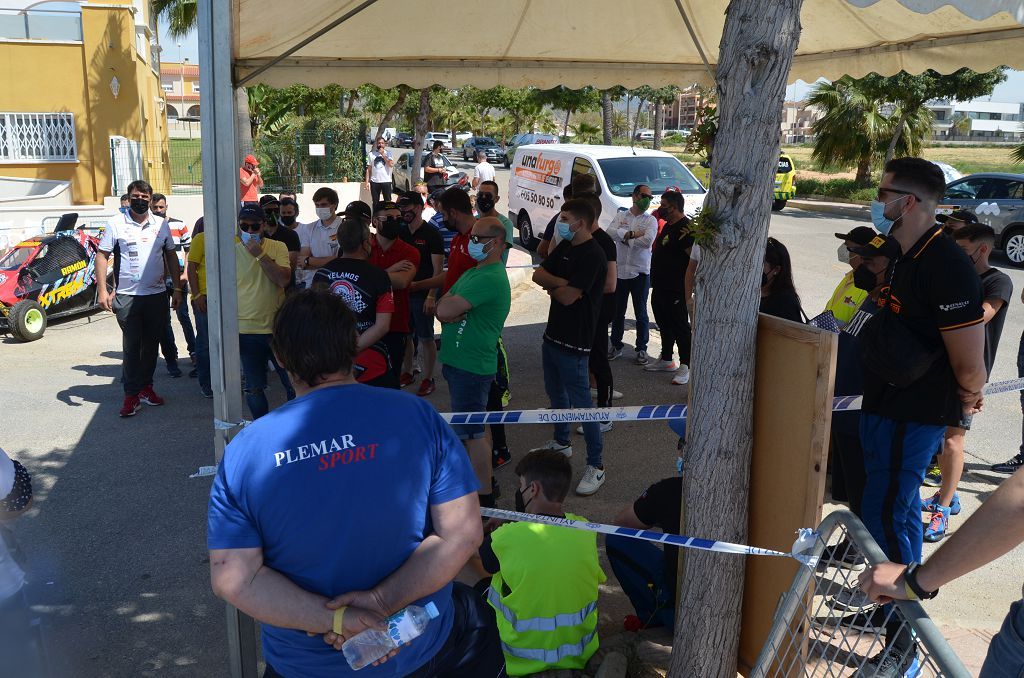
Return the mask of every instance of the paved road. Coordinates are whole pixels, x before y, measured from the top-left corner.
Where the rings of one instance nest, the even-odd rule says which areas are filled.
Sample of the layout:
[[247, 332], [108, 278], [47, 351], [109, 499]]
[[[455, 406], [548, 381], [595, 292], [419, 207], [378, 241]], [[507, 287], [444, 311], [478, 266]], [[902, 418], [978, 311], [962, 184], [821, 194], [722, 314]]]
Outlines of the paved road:
[[[0, 359], [8, 385], [0, 391], [0, 444], [32, 470], [37, 490], [36, 506], [14, 529], [31, 562], [30, 598], [43, 622], [55, 675], [88, 678], [114, 676], [218, 676], [227, 674], [223, 605], [209, 593], [204, 525], [209, 479], [189, 480], [188, 474], [212, 459], [210, 402], [200, 398], [194, 379], [172, 379], [158, 371], [156, 387], [169, 401], [163, 409], [148, 408], [133, 419], [119, 420], [119, 331], [110, 314], [54, 324], [42, 341], [27, 345], [0, 338]], [[607, 484], [593, 498], [570, 498], [567, 509], [606, 522], [651, 482], [674, 473], [674, 437], [664, 424], [621, 424], [606, 437]], [[772, 233], [792, 250], [805, 309], [811, 314], [822, 307], [844, 269], [836, 260], [837, 241], [831, 234], [854, 226], [854, 221], [789, 210], [773, 216]], [[1019, 597], [1024, 553], [1019, 549], [998, 564], [948, 586], [927, 608], [941, 624], [995, 630], [1010, 601]], [[962, 490], [965, 513], [953, 522], [954, 530], [1001, 479], [982, 470], [991, 462], [1008, 458], [1020, 443], [1020, 408], [1014, 395], [992, 397], [968, 438], [968, 471]], [[545, 406], [539, 363], [541, 329], [546, 317], [548, 298], [527, 284], [517, 289], [505, 336], [513, 369], [514, 408]], [[684, 399], [684, 390], [670, 385], [668, 375], [650, 375], [629, 362], [630, 350], [614, 364], [617, 388], [626, 394], [622, 404], [667, 403]], [[1011, 309], [993, 379], [1014, 377], [1017, 339], [1024, 328], [1024, 311], [1016, 300]], [[609, 580], [600, 604], [603, 628], [617, 629], [627, 606], [613, 578]], [[551, 435], [547, 427], [523, 426], [508, 429], [516, 457]], [[503, 505], [510, 506], [515, 482], [510, 469], [498, 473], [504, 492]], [[584, 462], [582, 439], [572, 460], [578, 478]], [[439, 409], [448, 409], [443, 386], [430, 398]], [[1024, 271], [1007, 269], [1019, 290], [1024, 288]], [[279, 385], [271, 384], [271, 398], [281, 400]]]

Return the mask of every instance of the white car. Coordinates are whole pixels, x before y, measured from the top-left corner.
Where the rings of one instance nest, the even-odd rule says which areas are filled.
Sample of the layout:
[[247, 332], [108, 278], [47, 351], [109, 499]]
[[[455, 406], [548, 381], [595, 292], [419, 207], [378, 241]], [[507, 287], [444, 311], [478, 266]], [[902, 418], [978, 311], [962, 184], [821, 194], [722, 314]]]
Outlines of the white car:
[[434, 142], [439, 141], [443, 143], [442, 152], [451, 153], [453, 150], [452, 142], [450, 133], [442, 132], [428, 132], [425, 137], [424, 144], [424, 149], [429, 151], [433, 149]]

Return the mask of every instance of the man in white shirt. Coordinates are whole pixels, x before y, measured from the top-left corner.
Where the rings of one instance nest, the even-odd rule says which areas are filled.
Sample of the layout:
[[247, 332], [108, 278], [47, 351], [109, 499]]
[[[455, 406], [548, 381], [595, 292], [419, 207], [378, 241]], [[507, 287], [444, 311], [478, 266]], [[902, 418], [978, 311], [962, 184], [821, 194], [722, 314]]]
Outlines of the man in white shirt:
[[329, 187], [321, 187], [312, 195], [318, 219], [311, 223], [301, 225], [297, 230], [300, 240], [300, 248], [296, 273], [296, 288], [303, 289], [309, 287], [315, 272], [338, 256], [337, 230], [342, 218], [337, 214], [339, 203], [338, 193]]
[[[150, 201], [153, 191], [148, 183], [139, 179], [128, 186], [130, 204], [128, 212], [112, 220], [103, 231], [96, 258], [97, 281], [106, 281], [110, 254], [115, 253], [115, 294], [113, 298], [103, 282], [98, 285], [98, 301], [101, 308], [115, 313], [123, 335], [123, 383], [125, 399], [119, 416], [130, 417], [137, 413], [142, 403], [152, 406], [162, 405], [165, 401], [153, 391], [153, 377], [157, 360], [159, 342], [168, 320], [168, 300], [164, 274], [165, 266], [171, 280], [181, 281], [180, 268], [173, 240], [166, 219], [151, 214]], [[176, 310], [182, 302], [183, 292], [181, 285], [179, 281], [172, 289], [170, 308]]]
[[635, 362], [640, 365], [645, 365], [650, 361], [646, 351], [649, 339], [649, 319], [647, 309], [650, 286], [650, 272], [653, 242], [657, 235], [657, 222], [653, 215], [647, 212], [653, 197], [651, 189], [646, 185], [640, 184], [635, 187], [632, 194], [633, 206], [628, 210], [618, 212], [606, 230], [616, 243], [617, 261], [616, 307], [612, 323], [611, 343], [608, 358], [614, 360], [622, 355], [625, 315], [628, 302], [631, 296], [636, 323]]
[[368, 154], [368, 158], [364, 185], [370, 188], [373, 206], [380, 202], [382, 195], [385, 202], [391, 202], [392, 182], [392, 170], [394, 163], [391, 153], [386, 150], [386, 140], [380, 136], [376, 141], [376, 148]]
[[495, 178], [495, 167], [489, 163], [485, 152], [479, 149], [476, 153], [477, 164], [474, 169], [474, 177], [472, 183], [473, 189], [478, 189], [483, 182], [489, 181], [493, 182]]

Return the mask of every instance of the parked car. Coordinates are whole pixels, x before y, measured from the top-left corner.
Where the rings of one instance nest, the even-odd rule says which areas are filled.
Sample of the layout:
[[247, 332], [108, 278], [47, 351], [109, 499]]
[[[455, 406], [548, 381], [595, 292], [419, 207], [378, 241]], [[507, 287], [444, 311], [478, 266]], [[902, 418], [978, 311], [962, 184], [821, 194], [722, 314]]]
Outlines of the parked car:
[[[100, 240], [83, 229], [74, 230], [79, 214], [72, 213], [63, 215], [53, 234], [34, 237], [19, 243], [0, 259], [0, 331], [9, 331], [15, 338], [26, 342], [35, 341], [43, 336], [49, 320], [60, 317], [91, 312], [98, 309], [98, 289], [95, 277], [95, 257]], [[112, 271], [107, 281], [112, 285]]]
[[[403, 152], [396, 159], [392, 174], [394, 189], [398, 191], [405, 191], [412, 190], [414, 183], [410, 169], [410, 160], [413, 156], [413, 152]], [[448, 176], [445, 184], [445, 188], [457, 186], [466, 191], [470, 191], [471, 183], [467, 174], [454, 166], [448, 157], [444, 156], [446, 169]], [[425, 150], [421, 156], [421, 165], [423, 158], [430, 154], [430, 150]]]
[[596, 178], [603, 211], [598, 225], [606, 229], [617, 212], [631, 208], [633, 189], [640, 184], [648, 185], [655, 197], [651, 209], [659, 207], [661, 193], [669, 189], [676, 189], [685, 195], [685, 211], [690, 217], [702, 207], [707, 191], [688, 169], [673, 155], [649, 149], [581, 144], [538, 145], [519, 146], [515, 154], [509, 182], [508, 201], [508, 217], [517, 226], [521, 244], [529, 249], [535, 249], [542, 231], [550, 219], [559, 212], [562, 202], [562, 189], [578, 174], [593, 174]]
[[[779, 158], [774, 183], [774, 188], [772, 198], [772, 211], [781, 211], [786, 205], [789, 199], [795, 198], [796, 192], [795, 175], [796, 177], [795, 164], [790, 156], [782, 153]], [[706, 189], [710, 184], [710, 167], [707, 161], [703, 161], [693, 167], [691, 171]]]
[[505, 150], [504, 163], [506, 169], [510, 168], [511, 162], [518, 148], [521, 146], [533, 144], [558, 144], [559, 140], [558, 136], [552, 134], [530, 133], [524, 133], [513, 136], [509, 141]]
[[441, 141], [443, 145], [442, 148], [442, 152], [449, 153], [453, 152], [452, 142], [450, 133], [440, 132], [428, 132], [425, 137], [424, 146], [425, 150], [431, 150], [435, 141]]
[[475, 160], [477, 150], [486, 152], [488, 161], [497, 164], [504, 161], [505, 151], [494, 138], [473, 136], [466, 140], [463, 146], [462, 151], [463, 161]]
[[947, 214], [959, 209], [967, 210], [975, 214], [980, 222], [989, 225], [995, 231], [997, 240], [996, 247], [1004, 250], [1007, 257], [1014, 266], [1024, 267], [1024, 174], [1000, 173], [978, 173], [950, 182], [937, 212]]
[[414, 136], [412, 133], [404, 132], [398, 132], [392, 140], [391, 143], [392, 147], [397, 148], [412, 148], [414, 145]]
[[636, 133], [635, 138], [636, 141], [653, 141], [655, 136], [654, 130], [641, 130]]

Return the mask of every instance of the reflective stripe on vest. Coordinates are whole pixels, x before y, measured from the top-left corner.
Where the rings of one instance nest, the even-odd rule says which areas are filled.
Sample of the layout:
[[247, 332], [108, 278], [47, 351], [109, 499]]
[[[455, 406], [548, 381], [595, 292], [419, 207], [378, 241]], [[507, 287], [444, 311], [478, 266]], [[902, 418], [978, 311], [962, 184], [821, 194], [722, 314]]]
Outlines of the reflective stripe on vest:
[[582, 656], [587, 646], [593, 639], [598, 630], [595, 630], [584, 636], [578, 644], [565, 644], [554, 650], [517, 648], [502, 642], [502, 649], [505, 654], [516, 658], [535, 661], [553, 665], [568, 657]]
[[[513, 610], [502, 604], [499, 593], [492, 587], [488, 588], [488, 600], [503, 616], [512, 626], [517, 633], [521, 633], [533, 631], [554, 631], [560, 627], [574, 627], [583, 624], [589, 615], [596, 610], [596, 601], [591, 602], [577, 612], [559, 614], [552, 617], [536, 617], [520, 620]], [[593, 634], [589, 635], [580, 646], [580, 654]]]

